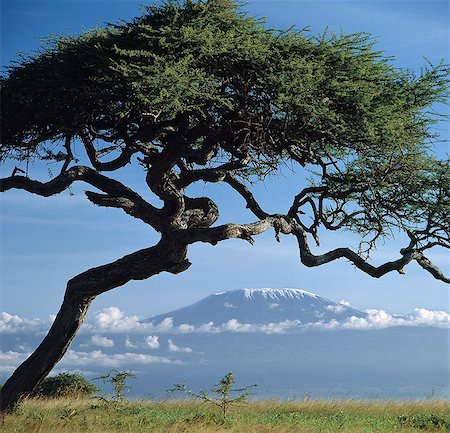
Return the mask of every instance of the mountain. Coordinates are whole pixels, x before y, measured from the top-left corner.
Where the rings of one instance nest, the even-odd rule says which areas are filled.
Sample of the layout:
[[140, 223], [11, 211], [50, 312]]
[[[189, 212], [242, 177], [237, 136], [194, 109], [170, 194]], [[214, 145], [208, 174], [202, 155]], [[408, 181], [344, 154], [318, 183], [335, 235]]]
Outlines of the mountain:
[[316, 294], [304, 290], [285, 288], [281, 289], [263, 288], [261, 289], [243, 289], [212, 294], [198, 302], [186, 307], [168, 313], [155, 316], [143, 321], [157, 324], [170, 317], [175, 325], [187, 324], [198, 326], [212, 321], [216, 325], [220, 325], [233, 319], [244, 324], [258, 324], [277, 323], [287, 321], [298, 321], [304, 324], [322, 321], [327, 322], [334, 320], [342, 321], [352, 316], [365, 318], [367, 314], [343, 304], [333, 302]]

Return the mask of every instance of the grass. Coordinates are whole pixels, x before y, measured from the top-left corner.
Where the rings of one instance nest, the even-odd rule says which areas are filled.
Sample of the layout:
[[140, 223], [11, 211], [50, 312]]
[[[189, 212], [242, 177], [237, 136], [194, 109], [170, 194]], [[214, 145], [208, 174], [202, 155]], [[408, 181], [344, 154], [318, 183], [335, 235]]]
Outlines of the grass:
[[334, 401], [309, 400], [287, 402], [277, 401], [252, 402], [232, 408], [225, 421], [218, 409], [206, 404], [188, 400], [150, 401], [129, 401], [121, 403], [107, 402], [94, 399], [56, 399], [54, 400], [25, 400], [13, 414], [6, 415], [2, 421], [2, 431], [10, 433], [148, 433], [299, 433], [330, 433], [343, 432], [347, 433], [428, 432], [450, 432], [450, 404], [446, 401], [398, 402]]

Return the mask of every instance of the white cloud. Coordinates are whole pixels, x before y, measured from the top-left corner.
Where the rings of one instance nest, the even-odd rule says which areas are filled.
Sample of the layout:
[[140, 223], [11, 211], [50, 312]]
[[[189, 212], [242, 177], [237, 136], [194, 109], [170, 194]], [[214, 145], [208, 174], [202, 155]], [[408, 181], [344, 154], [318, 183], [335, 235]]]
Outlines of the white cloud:
[[173, 318], [169, 317], [167, 317], [158, 325], [155, 326], [155, 329], [157, 329], [161, 331], [162, 332], [171, 330], [173, 327]]
[[158, 349], [160, 346], [159, 339], [158, 341], [158, 336], [150, 335], [152, 336], [149, 336], [145, 337], [146, 344], [151, 348], [149, 349]]
[[169, 352], [173, 352], [174, 353], [178, 352], [191, 353], [193, 352], [191, 348], [187, 347], [180, 347], [175, 344], [172, 339], [169, 339], [168, 342], [168, 348]]
[[109, 307], [96, 314], [94, 318], [94, 326], [96, 329], [111, 332], [120, 332], [135, 331], [139, 329], [142, 325], [139, 320], [138, 316], [126, 316], [125, 313], [116, 307]]
[[91, 324], [86, 324], [85, 329], [91, 332], [98, 332], [98, 330], [105, 332], [119, 333], [124, 332], [142, 333], [151, 331], [158, 332], [167, 332], [173, 328], [173, 319], [168, 317], [158, 324], [141, 322], [137, 315], [128, 316], [117, 307], [110, 307], [96, 313]]
[[113, 347], [114, 345], [114, 341], [111, 339], [98, 335], [95, 335], [91, 336], [91, 343], [94, 345], [101, 347]]
[[11, 314], [7, 312], [0, 312], [0, 334], [28, 333], [40, 333], [45, 332], [49, 328], [51, 324], [54, 319], [54, 316], [50, 316], [49, 318], [43, 320], [38, 318], [32, 319], [26, 319], [19, 316]]
[[5, 362], [18, 362], [23, 361], [28, 355], [29, 357], [29, 353], [20, 352], [8, 351], [6, 352], [0, 352], [0, 360], [2, 363]]
[[131, 364], [146, 364], [159, 363], [168, 364], [173, 363], [177, 364], [181, 363], [180, 361], [169, 359], [171, 358], [138, 353], [132, 353], [128, 352], [121, 354], [106, 354], [99, 350], [88, 352], [69, 350], [60, 363], [64, 366], [90, 366], [94, 365], [98, 366], [115, 367], [125, 367]]
[[[416, 308], [411, 314], [403, 316], [392, 315], [383, 310], [367, 310], [364, 318], [352, 317], [337, 321], [333, 320], [328, 322], [321, 321], [311, 324], [303, 324], [297, 320], [285, 321], [277, 323], [259, 324], [242, 323], [236, 319], [232, 319], [222, 324], [216, 324], [212, 321], [199, 325], [193, 325], [185, 323], [175, 327], [173, 317], [167, 317], [159, 323], [142, 323], [137, 315], [128, 316], [117, 307], [109, 307], [99, 312], [82, 327], [82, 332], [91, 334], [90, 343], [102, 347], [114, 347], [114, 342], [110, 336], [106, 337], [99, 334], [111, 333], [150, 334], [164, 333], [183, 334], [188, 333], [249, 332], [274, 333], [293, 332], [298, 330], [311, 328], [334, 329], [377, 329], [395, 326], [430, 326], [450, 328], [450, 314], [444, 311], [434, 311], [421, 308]], [[0, 334], [24, 333], [36, 335], [46, 331], [54, 319], [54, 316], [43, 319], [27, 319], [3, 311], [0, 315]], [[341, 301], [339, 305], [327, 307], [328, 310], [338, 313], [345, 309], [347, 302]], [[126, 348], [136, 347], [127, 336], [125, 343]]]
[[244, 324], [235, 319], [231, 319], [221, 326], [221, 329], [225, 331], [240, 332], [247, 332], [251, 331], [251, 330], [254, 325], [248, 324]]
[[284, 320], [286, 321], [275, 323], [270, 323], [266, 325], [261, 325], [261, 331], [267, 334], [277, 334], [284, 333], [291, 330], [295, 329], [299, 329], [301, 326], [301, 322], [298, 320]]
[[[127, 353], [106, 354], [100, 350], [96, 350], [88, 352], [69, 350], [58, 364], [58, 369], [65, 368], [84, 367], [86, 366], [92, 368], [93, 366], [102, 367], [126, 368], [130, 365], [137, 364], [182, 364], [181, 360], [174, 360], [168, 357], [160, 356], [155, 356], [147, 354], [126, 352]], [[0, 373], [10, 373], [14, 371], [20, 363], [24, 361], [31, 353], [8, 351], [6, 352], [0, 352]]]
[[[257, 324], [241, 323], [236, 319], [232, 319], [221, 325], [215, 325], [213, 321], [197, 326], [187, 325], [185, 324], [174, 329], [174, 331], [185, 332], [214, 333], [225, 332], [248, 333], [263, 333], [268, 334], [292, 332], [313, 328], [318, 329], [379, 329], [397, 326], [432, 326], [437, 327], [450, 328], [450, 314], [444, 311], [432, 311], [421, 308], [416, 308], [412, 314], [401, 316], [392, 315], [383, 310], [370, 309], [366, 311], [366, 317], [358, 317], [354, 316], [341, 320], [332, 320], [328, 322], [321, 321], [314, 323], [303, 323], [298, 320], [287, 320], [280, 322], [264, 324]], [[334, 312], [340, 312], [341, 310], [336, 308]]]
[[337, 314], [342, 313], [345, 309], [345, 305], [337, 304], [335, 305], [329, 305], [324, 308], [328, 311], [329, 311], [333, 312]]
[[233, 304], [226, 302], [223, 304], [225, 308], [236, 308]]
[[286, 332], [292, 330], [299, 329], [303, 327], [300, 320], [286, 320], [281, 322], [273, 323], [273, 322], [265, 324], [256, 324], [242, 323], [236, 319], [232, 319], [220, 325], [215, 325], [213, 321], [197, 326], [183, 324], [173, 329], [181, 333], [195, 332], [204, 333], [210, 333], [231, 332], [242, 333], [257, 332], [269, 334]]
[[206, 323], [199, 326], [200, 327], [195, 328], [195, 331], [202, 332], [217, 332], [218, 330], [218, 328], [214, 326], [214, 322], [210, 321]]
[[263, 324], [261, 325], [240, 323], [237, 319], [232, 319], [215, 329], [219, 332], [223, 331], [240, 332], [259, 332], [267, 334], [281, 333], [301, 327], [301, 322], [297, 320], [292, 321], [288, 320], [282, 322], [274, 323]]
[[32, 349], [33, 348], [29, 345], [25, 343], [26, 344], [18, 344], [17, 349], [18, 349], [22, 352], [30, 352], [31, 354]]
[[193, 332], [195, 329], [194, 325], [182, 324], [178, 326], [178, 330], [182, 333], [186, 333]]
[[24, 352], [6, 351], [8, 352], [0, 352], [0, 373], [5, 373], [9, 374], [13, 372], [18, 366], [21, 363], [30, 355], [30, 353]]
[[450, 314], [444, 311], [432, 311], [421, 308], [416, 308], [412, 314], [401, 316], [392, 315], [383, 310], [370, 309], [366, 311], [367, 316], [361, 318], [353, 316], [341, 322], [335, 320], [308, 325], [310, 327], [328, 329], [358, 329], [362, 330], [371, 329], [380, 329], [398, 326], [430, 326], [448, 328], [450, 327]]
[[270, 303], [269, 306], [270, 309], [275, 309], [279, 308], [280, 304], [276, 303]]
[[4, 364], [0, 365], [0, 374], [10, 374], [14, 372], [17, 367], [17, 365], [13, 365]]
[[421, 308], [416, 308], [412, 314], [407, 316], [406, 317], [413, 321], [415, 324], [426, 325], [433, 325], [450, 326], [450, 314], [444, 311], [432, 311]]
[[129, 338], [128, 335], [125, 341], [125, 347], [128, 348], [134, 348], [136, 347]]

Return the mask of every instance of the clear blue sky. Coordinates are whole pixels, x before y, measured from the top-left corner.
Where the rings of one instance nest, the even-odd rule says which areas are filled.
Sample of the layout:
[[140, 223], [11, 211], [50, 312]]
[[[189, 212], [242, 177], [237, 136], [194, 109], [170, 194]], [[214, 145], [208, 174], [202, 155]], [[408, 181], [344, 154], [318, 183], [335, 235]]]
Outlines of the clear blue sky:
[[[344, 299], [359, 308], [383, 308], [394, 313], [406, 313], [417, 307], [449, 311], [449, 288], [414, 265], [407, 267], [407, 276], [392, 274], [377, 280], [355, 270], [345, 261], [336, 262], [320, 268], [308, 269], [299, 264], [297, 249], [292, 239], [285, 238], [278, 245], [269, 233], [259, 238], [253, 247], [242, 241], [227, 241], [215, 247], [197, 245], [191, 248], [189, 257], [193, 265], [188, 271], [178, 276], [161, 275], [144, 282], [134, 282], [103, 295], [94, 302], [93, 311], [110, 306], [118, 306], [127, 313], [146, 317], [194, 302], [212, 292], [249, 287], [296, 287], [315, 292], [336, 301]], [[81, 184], [73, 189], [74, 196], [66, 192], [52, 198], [45, 199], [18, 191], [10, 191], [0, 197], [1, 235], [1, 310], [27, 317], [45, 315], [56, 312], [62, 299], [66, 281], [87, 268], [109, 262], [137, 249], [151, 245], [156, 237], [142, 224], [114, 209], [99, 209], [85, 200]], [[268, 25], [283, 28], [295, 25], [299, 28], [309, 27], [314, 34], [328, 30], [347, 33], [363, 31], [371, 33], [378, 39], [378, 48], [395, 57], [396, 66], [418, 70], [425, 64], [424, 56], [433, 63], [449, 58], [449, 1], [340, 1], [274, 1], [254, 0], [245, 7], [251, 15], [267, 18]], [[38, 37], [54, 33], [76, 33], [108, 21], [127, 20], [138, 14], [143, 1], [98, 0], [94, 1], [43, 1], [1, 0], [2, 66], [8, 65], [18, 51], [28, 52], [40, 46]], [[300, 180], [282, 177], [258, 189], [257, 194], [269, 210], [284, 211], [289, 205], [289, 194], [299, 189]], [[215, 186], [208, 189], [223, 206], [222, 221], [240, 222], [249, 220], [239, 199], [235, 200], [225, 187]], [[345, 232], [334, 236], [324, 236], [323, 250], [354, 243], [354, 239]], [[374, 264], [395, 257], [400, 245], [390, 242], [374, 254]], [[450, 270], [448, 255], [437, 254], [432, 257], [448, 274]], [[129, 184], [139, 188], [138, 179], [134, 171], [125, 171], [122, 178]], [[2, 177], [10, 174], [9, 168], [0, 168]], [[444, 143], [438, 151], [443, 155], [449, 148]]]

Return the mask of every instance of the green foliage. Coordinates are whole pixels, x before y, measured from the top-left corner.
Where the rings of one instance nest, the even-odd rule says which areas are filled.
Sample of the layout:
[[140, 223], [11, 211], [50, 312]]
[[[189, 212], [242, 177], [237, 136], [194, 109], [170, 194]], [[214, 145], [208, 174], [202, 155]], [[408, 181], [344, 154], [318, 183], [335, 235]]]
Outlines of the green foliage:
[[229, 372], [216, 384], [214, 386], [211, 391], [212, 395], [208, 394], [205, 390], [201, 389], [199, 393], [196, 393], [188, 389], [185, 384], [175, 384], [173, 388], [169, 390], [172, 392], [182, 392], [192, 397], [198, 398], [202, 401], [210, 403], [217, 406], [221, 409], [224, 421], [226, 419], [229, 408], [232, 405], [246, 401], [249, 394], [248, 389], [258, 386], [255, 384], [240, 388], [232, 388], [235, 381], [233, 374]]
[[[276, 172], [284, 165], [294, 161], [311, 172], [310, 184], [315, 188], [301, 204], [305, 207], [310, 203], [314, 224], [304, 226], [316, 239], [319, 226], [330, 230], [349, 229], [360, 234], [369, 252], [378, 240], [400, 230], [411, 235], [412, 243], [421, 251], [437, 245], [449, 248], [450, 189], [449, 161], [438, 161], [429, 151], [438, 137], [433, 125], [444, 117], [435, 111], [436, 103], [446, 102], [449, 79], [449, 65], [426, 65], [420, 74], [396, 69], [385, 55], [376, 49], [374, 39], [368, 34], [326, 34], [316, 37], [305, 31], [267, 29], [263, 20], [247, 17], [233, 0], [179, 0], [145, 7], [142, 15], [131, 21], [92, 30], [77, 36], [51, 36], [41, 50], [9, 66], [2, 80], [2, 135], [0, 158], [75, 160], [64, 144], [91, 133], [99, 154], [139, 149], [148, 156], [149, 143], [165, 148], [170, 138], [176, 136], [180, 149], [180, 166], [191, 167], [243, 161], [231, 174], [251, 182]], [[215, 156], [211, 160], [192, 157], [192, 150]], [[291, 218], [305, 213], [292, 208]], [[151, 157], [143, 165], [149, 167]]]
[[91, 396], [99, 391], [97, 387], [86, 379], [79, 373], [61, 373], [55, 376], [46, 378], [33, 393], [33, 397], [48, 398], [54, 398], [65, 397], [78, 398]]
[[106, 375], [101, 376], [95, 379], [101, 379], [105, 383], [109, 383], [113, 389], [114, 397], [116, 401], [122, 401], [124, 396], [123, 395], [126, 389], [128, 389], [127, 382], [128, 378], [136, 378], [136, 376], [133, 372], [129, 371], [120, 371], [113, 369]]
[[[141, 129], [152, 129], [156, 119], [169, 125], [179, 124], [180, 115], [189, 114], [195, 122], [206, 121], [206, 127], [237, 120], [248, 122], [263, 114], [268, 100], [278, 122], [269, 133], [274, 139], [266, 142], [258, 131], [249, 131], [257, 140], [247, 140], [254, 151], [285, 156], [282, 138], [303, 151], [334, 155], [372, 148], [410, 148], [428, 138], [427, 127], [434, 120], [422, 109], [441, 98], [447, 83], [447, 68], [442, 65], [427, 68], [420, 76], [395, 70], [379, 51], [373, 51], [374, 42], [368, 34], [311, 36], [303, 32], [266, 29], [262, 20], [246, 17], [231, 0], [169, 2], [144, 8], [145, 13], [131, 22], [90, 31], [78, 36], [52, 36], [40, 51], [9, 67], [7, 77], [3, 80], [4, 106], [3, 153], [20, 149], [35, 152], [41, 138], [53, 140], [68, 131], [77, 132], [91, 125], [106, 135], [120, 134], [134, 123]], [[243, 110], [242, 119], [233, 119]]]

